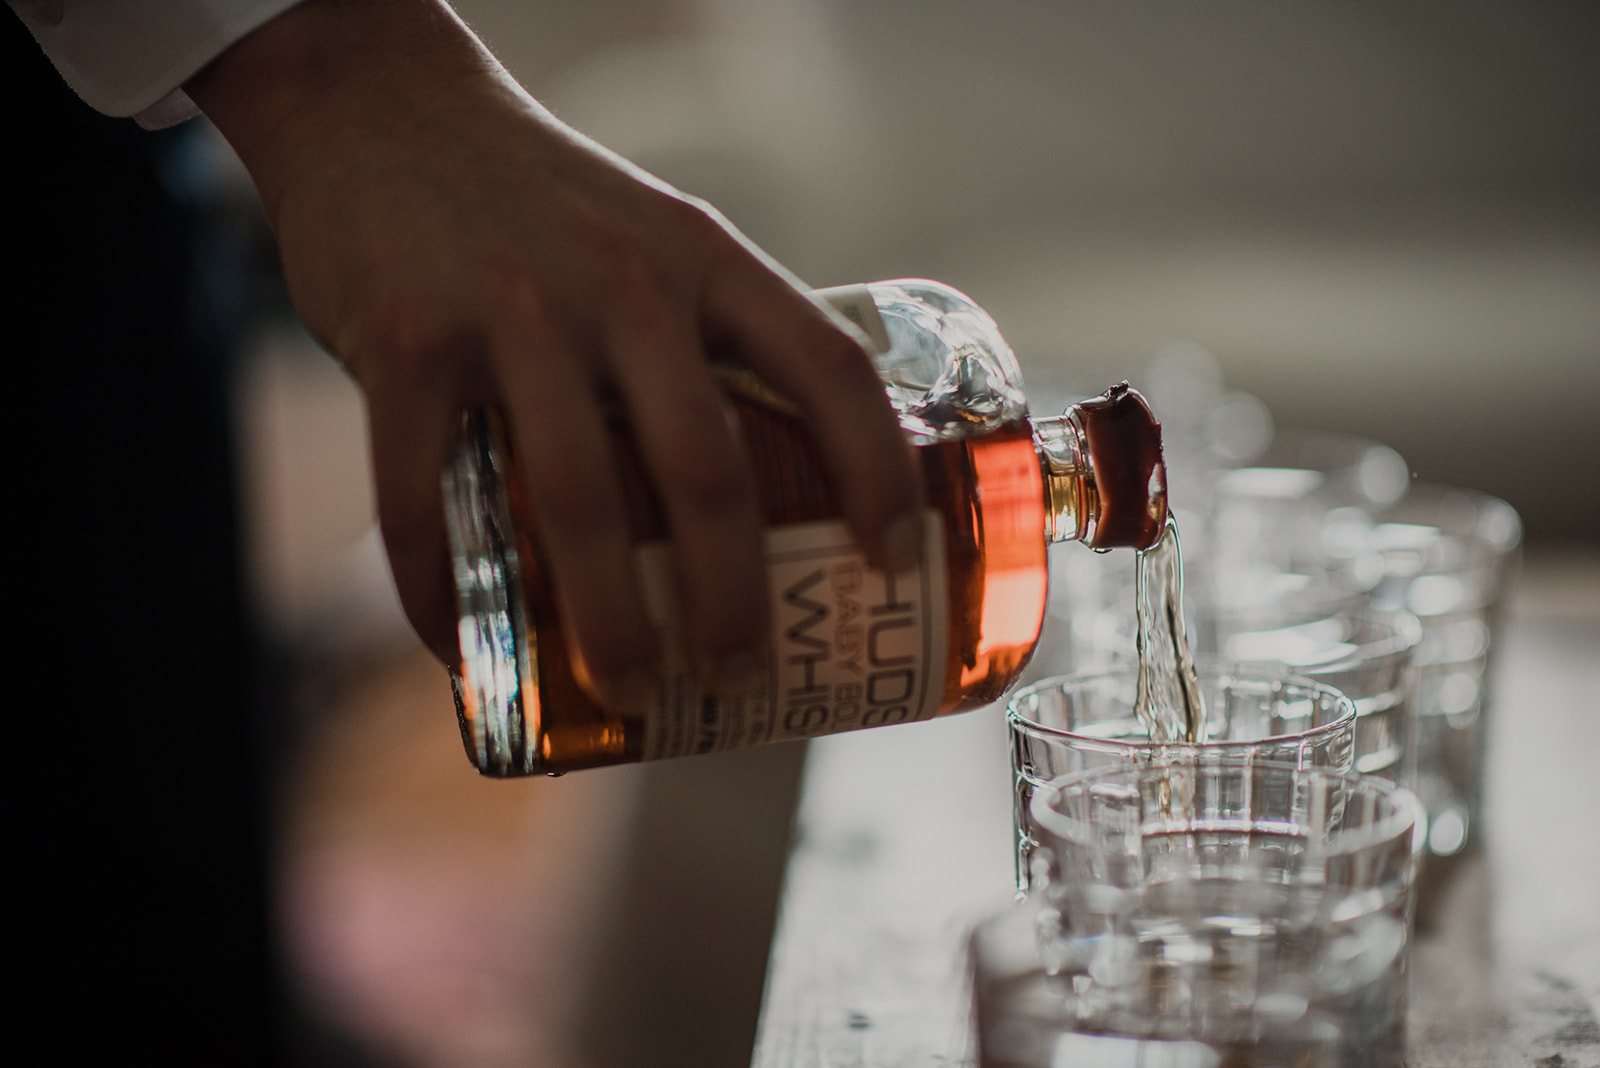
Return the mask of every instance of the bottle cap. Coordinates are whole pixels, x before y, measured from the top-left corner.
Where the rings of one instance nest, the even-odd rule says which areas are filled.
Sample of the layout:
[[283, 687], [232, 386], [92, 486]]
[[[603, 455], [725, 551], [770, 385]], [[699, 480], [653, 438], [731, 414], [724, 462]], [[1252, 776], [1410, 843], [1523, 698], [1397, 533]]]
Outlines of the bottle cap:
[[1167, 520], [1167, 487], [1160, 426], [1144, 397], [1124, 380], [1100, 396], [1077, 403], [1068, 411], [1068, 418], [1077, 423], [1086, 442], [1098, 504], [1096, 522], [1087, 543], [1092, 548], [1134, 547], [1146, 549], [1156, 542]]

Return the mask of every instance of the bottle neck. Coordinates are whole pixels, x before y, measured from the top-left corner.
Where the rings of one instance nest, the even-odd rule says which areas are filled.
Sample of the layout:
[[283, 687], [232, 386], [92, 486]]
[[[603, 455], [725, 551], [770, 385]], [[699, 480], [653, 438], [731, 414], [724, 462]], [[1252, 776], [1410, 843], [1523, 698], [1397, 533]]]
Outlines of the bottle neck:
[[1118, 547], [1147, 548], [1155, 544], [1167, 520], [1167, 492], [1159, 426], [1144, 399], [1124, 382], [1101, 395], [1072, 405], [1061, 416], [1033, 418], [1034, 442], [1045, 484], [1046, 536], [1050, 542], [1077, 540], [1097, 550]]
[[1034, 444], [1043, 472], [1046, 513], [1046, 538], [1052, 543], [1070, 541], [1093, 543], [1098, 512], [1098, 498], [1086, 439], [1081, 426], [1077, 425], [1070, 409], [1065, 415], [1032, 418]]

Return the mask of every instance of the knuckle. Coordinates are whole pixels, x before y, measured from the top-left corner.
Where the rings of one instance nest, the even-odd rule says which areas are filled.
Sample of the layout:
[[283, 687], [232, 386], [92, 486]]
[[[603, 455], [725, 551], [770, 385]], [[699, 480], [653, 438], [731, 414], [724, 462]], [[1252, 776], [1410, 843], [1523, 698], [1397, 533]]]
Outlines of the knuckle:
[[448, 332], [422, 308], [422, 302], [399, 297], [385, 302], [355, 325], [346, 341], [350, 352], [342, 353], [351, 369], [372, 388], [394, 383], [413, 383], [437, 375], [437, 354], [448, 345]]
[[692, 234], [699, 233], [711, 238], [728, 235], [731, 225], [723, 214], [707, 200], [690, 194], [679, 193], [674, 196], [666, 198], [663, 209], [668, 220]]

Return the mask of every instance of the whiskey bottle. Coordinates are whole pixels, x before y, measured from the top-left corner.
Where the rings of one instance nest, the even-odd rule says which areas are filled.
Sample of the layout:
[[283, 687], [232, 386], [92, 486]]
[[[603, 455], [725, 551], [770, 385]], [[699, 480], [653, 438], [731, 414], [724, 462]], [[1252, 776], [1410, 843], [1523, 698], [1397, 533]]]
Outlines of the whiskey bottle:
[[461, 662], [452, 675], [462, 738], [471, 761], [486, 776], [519, 776], [695, 754], [953, 714], [994, 702], [1018, 676], [1037, 644], [1047, 594], [1047, 543], [1074, 539], [1096, 549], [1153, 545], [1166, 522], [1166, 491], [1159, 425], [1141, 396], [1125, 383], [1052, 417], [1030, 418], [1015, 357], [990, 317], [956, 289], [926, 280], [899, 280], [818, 292], [871, 338], [877, 369], [919, 458], [928, 492], [921, 563], [897, 574], [872, 569], [853, 542], [827, 475], [799, 410], [745, 370], [716, 369], [756, 467], [773, 610], [766, 683], [744, 700], [725, 700], [701, 692], [674, 637], [674, 592], [663, 524], [625, 420], [613, 420], [642, 585], [664, 640], [666, 677], [654, 709], [642, 718], [599, 706], [578, 681], [560, 624], [548, 568], [528, 531], [536, 529], [506, 436], [492, 412], [468, 413], [457, 452], [442, 478], [459, 611]]

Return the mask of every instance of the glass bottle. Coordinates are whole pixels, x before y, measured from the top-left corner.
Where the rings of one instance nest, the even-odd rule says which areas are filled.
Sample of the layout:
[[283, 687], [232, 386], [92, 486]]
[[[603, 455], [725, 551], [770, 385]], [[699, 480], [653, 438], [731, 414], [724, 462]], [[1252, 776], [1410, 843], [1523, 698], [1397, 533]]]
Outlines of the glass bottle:
[[929, 500], [921, 564], [893, 575], [870, 568], [853, 542], [805, 422], [796, 408], [744, 369], [716, 368], [757, 470], [774, 616], [767, 683], [749, 698], [729, 701], [702, 694], [674, 641], [672, 575], [663, 526], [625, 421], [614, 422], [640, 574], [666, 645], [666, 680], [651, 715], [637, 719], [600, 707], [577, 681], [539, 547], [522, 532], [535, 529], [506, 437], [492, 413], [470, 413], [443, 485], [460, 620], [461, 665], [452, 675], [463, 742], [477, 770], [492, 777], [546, 773], [722, 750], [956, 713], [994, 702], [1018, 676], [1035, 648], [1046, 607], [1048, 542], [1076, 540], [1096, 549], [1153, 545], [1166, 520], [1166, 488], [1159, 427], [1143, 398], [1124, 383], [1055, 417], [1030, 418], [1015, 357], [992, 319], [966, 296], [936, 281], [901, 280], [818, 292], [871, 338], [877, 368], [921, 463]]

